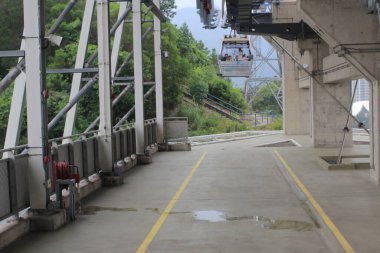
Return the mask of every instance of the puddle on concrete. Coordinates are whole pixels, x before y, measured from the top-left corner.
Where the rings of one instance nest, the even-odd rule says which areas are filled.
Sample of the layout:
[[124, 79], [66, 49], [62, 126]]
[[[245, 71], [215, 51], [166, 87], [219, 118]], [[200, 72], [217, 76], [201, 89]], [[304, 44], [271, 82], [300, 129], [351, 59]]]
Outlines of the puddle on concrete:
[[312, 231], [314, 227], [313, 223], [306, 222], [293, 220], [274, 219], [261, 216], [247, 216], [231, 217], [227, 217], [224, 212], [213, 210], [209, 210], [207, 211], [194, 211], [192, 214], [194, 219], [203, 221], [214, 222], [222, 222], [229, 221], [227, 222], [240, 221], [253, 221], [263, 229], [278, 230], [293, 230], [299, 232]]
[[159, 209], [157, 208], [145, 208], [146, 211], [151, 211], [155, 213], [159, 213]]
[[279, 230], [292, 230], [300, 232], [306, 231], [310, 231], [314, 228], [312, 223], [304, 222], [301, 221], [289, 220], [273, 219], [261, 216], [242, 216], [240, 217], [227, 217], [227, 221], [232, 221], [251, 220], [255, 222], [259, 223], [260, 227], [264, 229]]
[[[87, 207], [82, 207], [79, 213], [81, 215], [95, 215], [97, 211], [98, 212], [104, 211], [119, 212], [136, 212], [139, 210], [135, 208], [120, 208], [110, 207], [92, 206], [85, 206]], [[151, 212], [159, 214], [159, 208], [144, 208], [145, 211], [151, 211]]]
[[121, 212], [135, 212], [138, 210], [134, 208], [121, 208], [109, 207], [91, 206], [85, 206], [87, 207], [82, 207], [80, 213], [82, 215], [95, 215], [97, 211], [98, 212], [104, 211]]
[[199, 220], [213, 222], [221, 222], [226, 221], [226, 216], [223, 212], [212, 210], [208, 210], [210, 211], [194, 211], [192, 214], [194, 218], [194, 219]]

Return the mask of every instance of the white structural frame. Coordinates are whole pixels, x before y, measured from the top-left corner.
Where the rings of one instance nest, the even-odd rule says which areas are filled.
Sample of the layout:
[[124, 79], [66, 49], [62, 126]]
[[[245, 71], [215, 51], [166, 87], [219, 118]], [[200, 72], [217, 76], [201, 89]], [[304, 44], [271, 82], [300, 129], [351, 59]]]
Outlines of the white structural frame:
[[[15, 82], [12, 98], [11, 108], [10, 109], [8, 122], [4, 147], [6, 149], [14, 147], [18, 145], [20, 136], [22, 121], [23, 123], [23, 114], [25, 109], [26, 91], [26, 76], [24, 72], [21, 72], [16, 79]], [[13, 157], [13, 152], [3, 152], [3, 158], [8, 158]], [[25, 42], [23, 38], [22, 40], [20, 50], [25, 50]], [[23, 60], [19, 57], [19, 61]]]
[[[95, 0], [86, 0], [86, 3], [83, 17], [81, 30], [79, 42], [76, 59], [75, 65], [75, 69], [83, 68], [85, 63], [85, 59], [87, 51], [89, 37], [92, 19], [94, 11], [95, 4]], [[77, 105], [75, 105], [67, 112], [63, 137], [71, 136], [73, 134], [74, 124], [75, 126], [76, 111]], [[82, 77], [82, 73], [74, 73], [71, 88], [70, 97], [69, 101], [73, 99], [78, 93], [80, 89]], [[63, 143], [67, 143], [71, 141], [70, 139], [65, 139]]]
[[134, 60], [134, 70], [135, 104], [135, 120], [136, 142], [136, 151], [137, 155], [143, 155], [145, 152], [145, 136], [144, 97], [143, 71], [142, 39], [141, 9], [141, 0], [132, 0], [133, 24], [133, 38]]
[[46, 99], [43, 95], [46, 88], [45, 54], [43, 49], [44, 37], [44, 0], [24, 0], [24, 24], [25, 56], [26, 78], [27, 113], [28, 121], [27, 125], [28, 133], [28, 147], [29, 145], [28, 171], [30, 202], [31, 209], [36, 210], [46, 209], [49, 199], [48, 188], [49, 184], [47, 180], [48, 176], [47, 164], [43, 162], [43, 158], [47, 155], [47, 126]]
[[[158, 143], [163, 143], [164, 139], [164, 123], [163, 100], [163, 90], [162, 63], [161, 40], [161, 21], [156, 15], [154, 18], [154, 46], [155, 68], [156, 100], [156, 111], [157, 133], [157, 139]], [[154, 4], [160, 9], [160, 0], [154, 0]]]
[[99, 79], [99, 113], [100, 117], [99, 126], [99, 134], [101, 137], [98, 142], [99, 153], [103, 155], [99, 157], [99, 166], [101, 171], [108, 173], [113, 172], [113, 147], [112, 142], [113, 124], [112, 120], [111, 83], [110, 49], [109, 11], [109, 0], [97, 0], [97, 18], [98, 40], [98, 57]]
[[[141, 0], [133, 0], [134, 46], [133, 50], [118, 68], [118, 59], [123, 35], [124, 21], [131, 9], [127, 1], [120, 2], [118, 20], [111, 30], [109, 26], [109, 6], [110, 0], [86, 0], [77, 54], [73, 72], [60, 72], [60, 74], [73, 73], [70, 101], [58, 114], [58, 118], [51, 127], [55, 125], [62, 116], [66, 115], [63, 143], [71, 143], [76, 115], [76, 104], [81, 96], [92, 87], [93, 82], [99, 81], [99, 125], [98, 152], [102, 154], [99, 158], [99, 169], [104, 173], [113, 173], [113, 133], [112, 106], [116, 105], [125, 94], [135, 85], [135, 93], [136, 99], [135, 106], [128, 111], [127, 115], [131, 115], [136, 108], [136, 137], [137, 154], [145, 154], [145, 137], [144, 98], [156, 91], [158, 130], [158, 142], [163, 142], [163, 124], [162, 65], [161, 42], [161, 23], [166, 20], [159, 8], [159, 0], [144, 2], [148, 7], [147, 12], [151, 11], [154, 15], [154, 24], [146, 30], [143, 36], [141, 36]], [[7, 131], [5, 149], [11, 150], [18, 145], [23, 113], [26, 103], [28, 120], [27, 124], [28, 138], [28, 144], [21, 147], [26, 147], [28, 155], [28, 175], [31, 210], [45, 210], [49, 208], [51, 187], [49, 165], [51, 157], [48, 141], [48, 128], [47, 105], [48, 93], [46, 83], [45, 49], [47, 45], [47, 40], [52, 40], [55, 32], [73, 7], [76, 1], [70, 1], [65, 9], [48, 32], [49, 37], [45, 36], [44, 0], [23, 0], [24, 8], [24, 37], [20, 48], [24, 53], [24, 58], [20, 58], [18, 66], [22, 66], [23, 71], [17, 74]], [[81, 88], [82, 74], [88, 70], [85, 63], [92, 19], [97, 4], [97, 19], [98, 49], [96, 53], [98, 57], [98, 74], [91, 79], [91, 84]], [[154, 29], [155, 82], [143, 82], [143, 66], [142, 43]], [[133, 83], [128, 83], [115, 100], [111, 102], [112, 86], [112, 78], [117, 76], [126, 65], [133, 55], [135, 60], [135, 75]], [[112, 58], [110, 52], [110, 38], [112, 34], [116, 35], [113, 41]], [[6, 151], [2, 157], [7, 158], [13, 158], [13, 151]], [[154, 85], [148, 90], [144, 96], [144, 85]]]
[[[260, 41], [265, 39], [261, 36], [251, 35], [251, 41], [252, 53], [254, 56], [254, 63], [251, 75], [246, 81], [244, 89], [244, 93], [246, 101], [251, 104], [255, 98], [258, 88], [264, 85], [268, 85], [270, 90], [281, 110], [283, 110], [282, 93], [282, 84], [278, 92], [275, 92], [271, 86], [269, 85], [271, 81], [281, 81], [282, 75], [280, 65], [280, 59], [277, 53], [277, 58], [271, 58], [274, 53], [276, 49], [273, 47], [270, 48], [264, 56]], [[259, 77], [257, 76], [258, 72], [265, 66], [266, 66], [273, 70], [273, 72], [278, 76]], [[277, 69], [272, 63], [272, 61], [278, 61], [279, 65]]]

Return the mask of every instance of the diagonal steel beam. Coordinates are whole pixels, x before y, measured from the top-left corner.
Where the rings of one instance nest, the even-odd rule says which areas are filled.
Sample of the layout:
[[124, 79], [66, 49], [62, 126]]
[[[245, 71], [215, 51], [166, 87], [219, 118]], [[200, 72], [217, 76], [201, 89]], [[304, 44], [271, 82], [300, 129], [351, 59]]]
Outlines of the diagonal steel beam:
[[[123, 90], [115, 99], [112, 103], [112, 107], [114, 107], [121, 99], [132, 87], [132, 85], [127, 85]], [[100, 119], [100, 116], [98, 116], [89, 126], [84, 132], [84, 133], [88, 133], [90, 131], [94, 128], [95, 128], [98, 123]]]
[[[82, 25], [79, 42], [75, 64], [75, 68], [82, 68], [84, 65], [88, 44], [92, 18], [94, 13], [95, 1], [93, 0], [86, 0], [86, 3], [83, 16]], [[74, 105], [67, 114], [65, 124], [64, 130], [63, 137], [70, 136], [72, 135], [75, 123], [76, 109], [76, 105]], [[73, 76], [70, 95], [70, 100], [72, 100], [79, 91], [82, 77], [82, 73], [75, 73]], [[70, 139], [65, 139], [62, 143], [67, 143], [71, 141]]]
[[[118, 19], [111, 29], [110, 32], [110, 36], [114, 36], [116, 32], [120, 25], [121, 26], [124, 22], [124, 21], [127, 17], [131, 11], [131, 8], [127, 8], [122, 15], [119, 15]], [[86, 68], [90, 66], [97, 57], [98, 55], [98, 49], [96, 49], [92, 55], [89, 58], [85, 65]]]
[[[115, 126], [115, 127], [119, 127], [123, 125], [123, 124], [131, 115], [135, 110], [135, 106], [133, 106], [128, 112]], [[150, 95], [151, 95], [153, 91], [154, 91], [156, 87], [154, 86], [148, 90], [144, 95], [144, 99], [145, 99]]]

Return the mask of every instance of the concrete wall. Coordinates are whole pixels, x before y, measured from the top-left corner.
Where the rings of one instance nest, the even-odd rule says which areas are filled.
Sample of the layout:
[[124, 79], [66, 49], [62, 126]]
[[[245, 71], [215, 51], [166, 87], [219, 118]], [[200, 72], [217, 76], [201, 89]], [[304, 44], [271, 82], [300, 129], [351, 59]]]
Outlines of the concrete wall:
[[380, 184], [380, 95], [379, 83], [380, 73], [380, 53], [377, 49], [380, 41], [380, 35], [379, 16], [369, 13], [367, 6], [367, 0], [298, 0], [298, 13], [305, 22], [316, 31], [325, 42], [329, 45], [333, 52], [343, 57], [363, 75], [367, 80], [371, 81], [372, 85], [370, 100], [371, 114], [371, 159], [371, 176], [375, 183]]
[[[310, 97], [310, 89], [300, 88], [299, 85], [299, 71], [296, 63], [292, 59], [292, 58], [285, 53], [282, 54], [283, 82], [284, 122], [284, 129], [286, 134], [293, 135], [303, 135], [310, 134], [311, 128]], [[296, 43], [281, 40], [282, 46], [294, 54], [297, 54]]]

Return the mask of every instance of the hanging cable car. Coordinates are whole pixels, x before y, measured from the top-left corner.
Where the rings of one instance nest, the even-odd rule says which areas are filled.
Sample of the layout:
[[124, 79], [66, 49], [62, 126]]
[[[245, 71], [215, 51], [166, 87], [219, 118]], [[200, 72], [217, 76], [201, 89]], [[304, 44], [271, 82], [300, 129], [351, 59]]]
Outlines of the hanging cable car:
[[249, 38], [245, 35], [238, 36], [225, 36], [222, 41], [218, 60], [220, 72], [223, 77], [246, 77], [250, 76], [253, 63], [253, 56], [251, 52], [251, 47]]

